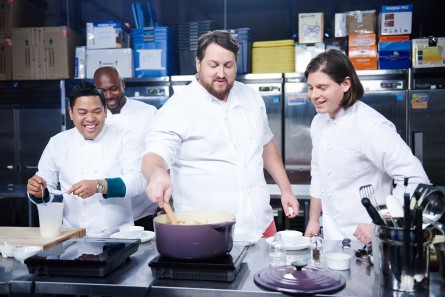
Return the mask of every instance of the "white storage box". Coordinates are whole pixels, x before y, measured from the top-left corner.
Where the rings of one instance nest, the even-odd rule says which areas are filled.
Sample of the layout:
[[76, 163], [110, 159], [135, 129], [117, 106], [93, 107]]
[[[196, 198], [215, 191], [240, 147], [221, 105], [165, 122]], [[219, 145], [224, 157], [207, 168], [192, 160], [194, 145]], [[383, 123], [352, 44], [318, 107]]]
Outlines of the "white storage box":
[[123, 49], [95, 49], [93, 50], [87, 49], [86, 65], [86, 75], [88, 79], [92, 79], [97, 68], [104, 66], [112, 66], [117, 67], [122, 77], [127, 78], [134, 77], [133, 70], [134, 70], [133, 63], [133, 56], [131, 48], [125, 48]]
[[129, 30], [124, 24], [120, 22], [110, 21], [105, 21], [103, 22], [90, 22], [86, 23], [86, 31], [87, 39], [86, 43], [87, 49], [95, 49], [118, 48], [130, 48], [130, 37]]

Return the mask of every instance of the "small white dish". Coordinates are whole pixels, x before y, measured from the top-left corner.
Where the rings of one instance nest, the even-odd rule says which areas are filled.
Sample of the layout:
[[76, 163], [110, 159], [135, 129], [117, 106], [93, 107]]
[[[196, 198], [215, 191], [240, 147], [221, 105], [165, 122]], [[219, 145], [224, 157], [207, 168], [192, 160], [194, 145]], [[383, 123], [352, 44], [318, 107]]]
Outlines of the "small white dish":
[[302, 239], [301, 238], [303, 237], [303, 233], [299, 231], [293, 230], [285, 230], [277, 232], [281, 235], [281, 240], [287, 245], [292, 245], [299, 244]]
[[40, 251], [42, 250], [42, 248], [38, 246], [23, 246], [21, 247], [14, 247], [12, 251], [13, 255], [14, 258], [22, 263], [24, 263], [24, 260], [36, 254]]
[[[149, 241], [155, 238], [155, 233], [151, 231], [143, 231], [142, 235], [139, 237], [134, 239], [140, 239], [142, 244]], [[119, 239], [130, 239], [128, 238], [124, 236], [126, 235], [121, 232], [117, 232], [110, 235], [110, 238]]]
[[327, 267], [334, 270], [346, 270], [350, 269], [350, 263], [352, 258], [351, 255], [344, 253], [326, 253]]
[[129, 239], [136, 239], [141, 237], [143, 233], [144, 229], [144, 227], [140, 226], [123, 226], [119, 228], [120, 233], [122, 233], [122, 235]]
[[[308, 237], [302, 236], [301, 239], [301, 241], [295, 244], [286, 244], [285, 246], [286, 250], [292, 251], [301, 250], [305, 249], [309, 247], [310, 238]], [[269, 245], [273, 240], [273, 237], [270, 237], [266, 239], [266, 241]]]

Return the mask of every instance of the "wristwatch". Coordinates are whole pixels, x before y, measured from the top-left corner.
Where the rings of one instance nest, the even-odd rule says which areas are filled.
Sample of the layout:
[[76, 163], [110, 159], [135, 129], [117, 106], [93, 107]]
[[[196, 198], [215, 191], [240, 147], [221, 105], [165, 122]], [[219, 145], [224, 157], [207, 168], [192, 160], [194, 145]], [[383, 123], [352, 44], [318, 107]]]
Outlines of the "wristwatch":
[[96, 189], [97, 189], [97, 193], [101, 193], [102, 195], [103, 191], [104, 193], [105, 187], [102, 182], [101, 180], [97, 180], [97, 184]]

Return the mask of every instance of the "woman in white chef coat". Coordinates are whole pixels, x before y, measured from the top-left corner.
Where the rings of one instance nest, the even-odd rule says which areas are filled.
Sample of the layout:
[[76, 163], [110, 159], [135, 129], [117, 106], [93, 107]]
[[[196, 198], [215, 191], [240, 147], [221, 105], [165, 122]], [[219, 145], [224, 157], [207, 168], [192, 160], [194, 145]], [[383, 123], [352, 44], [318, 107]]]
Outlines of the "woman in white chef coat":
[[[412, 193], [418, 183], [430, 183], [421, 164], [396, 131], [395, 126], [377, 111], [360, 101], [365, 91], [352, 64], [346, 55], [336, 49], [330, 49], [311, 60], [306, 69], [305, 76], [308, 86], [308, 97], [312, 102], [318, 114], [314, 118], [311, 125], [312, 152], [309, 220], [305, 235], [310, 236], [320, 232], [320, 216], [322, 211], [323, 235], [325, 239], [339, 240], [355, 236], [358, 240], [368, 244], [371, 240], [371, 231], [374, 227], [368, 214], [361, 202], [359, 190], [361, 186], [369, 184], [373, 186], [376, 198], [383, 204], [386, 196], [392, 192], [403, 205], [404, 178], [409, 177], [408, 192]], [[393, 181], [396, 186], [393, 190]]]
[[130, 197], [144, 191], [146, 184], [140, 169], [142, 150], [139, 144], [130, 133], [105, 124], [107, 109], [104, 95], [102, 91], [94, 85], [85, 80], [73, 88], [70, 98], [70, 105], [69, 114], [76, 127], [60, 133], [51, 138], [42, 155], [38, 165], [38, 173], [28, 180], [27, 189], [30, 198], [39, 203], [50, 198], [47, 188], [56, 189], [59, 182], [64, 198], [63, 227], [70, 228], [86, 228], [87, 236], [96, 237], [106, 237], [115, 232], [123, 225], [133, 225], [132, 207]]

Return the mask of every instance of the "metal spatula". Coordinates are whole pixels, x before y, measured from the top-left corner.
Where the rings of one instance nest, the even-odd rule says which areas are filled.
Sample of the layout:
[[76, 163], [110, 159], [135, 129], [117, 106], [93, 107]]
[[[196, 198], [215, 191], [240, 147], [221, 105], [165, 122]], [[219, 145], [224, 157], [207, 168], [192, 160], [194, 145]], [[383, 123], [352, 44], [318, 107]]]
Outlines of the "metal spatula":
[[379, 205], [375, 197], [374, 192], [373, 186], [370, 183], [369, 185], [365, 185], [360, 187], [359, 190], [361, 198], [369, 198], [372, 204], [377, 211], [380, 217], [384, 221]]

